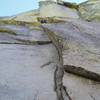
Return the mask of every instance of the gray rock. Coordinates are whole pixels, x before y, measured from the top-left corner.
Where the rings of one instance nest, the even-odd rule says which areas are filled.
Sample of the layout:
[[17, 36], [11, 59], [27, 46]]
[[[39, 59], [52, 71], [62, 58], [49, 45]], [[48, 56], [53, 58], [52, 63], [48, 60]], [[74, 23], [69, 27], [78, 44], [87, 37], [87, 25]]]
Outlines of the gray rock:
[[34, 46], [16, 45], [4, 44], [0, 44], [0, 100], [48, 100], [46, 99], [51, 100], [56, 100], [56, 96], [54, 91], [53, 88], [54, 87], [53, 80], [53, 73], [55, 68], [53, 63], [50, 64], [43, 68], [39, 67], [46, 63], [50, 61], [52, 62], [54, 61], [52, 61], [55, 56], [55, 49], [52, 45], [38, 46]]
[[[40, 3], [41, 7], [40, 5], [40, 16], [43, 17], [56, 17], [54, 16], [58, 17], [62, 17], [73, 18], [77, 18], [75, 19], [79, 18], [78, 13], [76, 9], [72, 9], [67, 7], [65, 7], [61, 5], [59, 5], [53, 2], [47, 2], [45, 5], [44, 1], [41, 5]], [[55, 14], [55, 12], [56, 12], [56, 13]]]
[[[46, 42], [51, 40], [48, 37], [44, 32], [42, 28], [40, 28], [40, 24], [36, 26], [31, 24], [32, 25], [20, 25], [8, 23], [2, 24], [0, 22], [0, 30], [1, 28], [0, 35], [0, 100], [53, 100], [57, 100], [56, 93], [54, 90], [54, 77], [55, 67], [56, 67], [55, 63], [57, 63], [58, 57], [56, 49], [52, 43], [39, 45], [40, 44], [32, 44], [34, 40], [34, 42]], [[70, 8], [66, 8], [69, 12], [67, 13], [70, 18], [63, 17], [59, 17], [57, 18], [63, 20], [63, 22], [55, 23], [51, 23], [42, 24], [44, 27], [49, 29], [62, 39], [63, 39], [63, 46], [64, 44], [63, 53], [64, 65], [73, 65], [77, 67], [97, 74], [100, 75], [100, 22], [90, 22], [84, 21], [80, 19], [74, 18], [72, 18], [69, 13], [70, 13], [74, 13], [68, 10]], [[67, 98], [63, 100], [69, 100], [68, 98], [68, 94], [72, 100], [100, 100], [100, 82], [96, 82], [92, 80], [88, 79], [66, 72], [65, 71], [63, 79], [63, 83], [66, 88], [67, 92]], [[84, 6], [86, 3], [86, 8], [89, 8], [88, 3], [90, 4], [90, 8], [97, 3], [98, 0], [89, 0], [89, 1], [82, 4]], [[53, 6], [56, 6], [56, 10], [58, 13], [58, 8], [62, 9], [66, 9], [60, 5], [53, 3], [52, 7]], [[13, 34], [9, 32], [14, 32], [17, 34]], [[22, 21], [19, 17], [18, 21]], [[29, 12], [28, 16], [30, 16]], [[47, 15], [50, 14], [49, 12]], [[43, 10], [44, 12], [44, 7]], [[4, 29], [3, 31], [1, 30]]]
[[[0, 96], [0, 100], [28, 100], [26, 99], [34, 100], [35, 97], [38, 100], [45, 100], [49, 99], [56, 100], [56, 94], [54, 91], [54, 79], [53, 81], [55, 66], [54, 62], [56, 62], [56, 50], [52, 44], [44, 45], [41, 46], [37, 45], [30, 46], [30, 45], [7, 44], [0, 44]], [[100, 23], [81, 21], [83, 20], [68, 19], [67, 18], [65, 23], [51, 24], [44, 24], [44, 27], [46, 27], [57, 34], [58, 35], [64, 40], [64, 50], [63, 54], [64, 62], [65, 65], [75, 65], [95, 73], [100, 74], [100, 43]], [[100, 84], [71, 74], [65, 73], [64, 78], [64, 84], [67, 88], [67, 90], [71, 98], [75, 100], [91, 100], [96, 99], [94, 100], [99, 100], [100, 90]], [[6, 28], [14, 31], [18, 34], [13, 36], [13, 35], [5, 33], [0, 33], [0, 41], [6, 41], [13, 42], [15, 41], [20, 42], [15, 38], [19, 39], [28, 40], [40, 40], [42, 41], [49, 40], [45, 33], [43, 35], [43, 30], [38, 27], [33, 26], [30, 28], [24, 26], [8, 25], [10, 24], [6, 25], [0, 25], [0, 27]]]

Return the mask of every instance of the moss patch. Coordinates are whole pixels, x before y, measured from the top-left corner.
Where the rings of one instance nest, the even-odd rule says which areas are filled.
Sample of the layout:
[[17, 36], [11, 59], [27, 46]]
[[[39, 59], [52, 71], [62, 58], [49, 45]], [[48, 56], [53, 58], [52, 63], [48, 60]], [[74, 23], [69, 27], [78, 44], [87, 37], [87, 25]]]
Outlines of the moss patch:
[[7, 33], [13, 35], [17, 35], [16, 32], [13, 31], [8, 29], [2, 28], [0, 28], [0, 32], [5, 33]]
[[0, 24], [6, 24], [17, 25], [28, 26], [32, 25], [35, 26], [39, 26], [41, 24], [38, 22], [26, 22], [22, 21], [10, 20], [0, 20]]

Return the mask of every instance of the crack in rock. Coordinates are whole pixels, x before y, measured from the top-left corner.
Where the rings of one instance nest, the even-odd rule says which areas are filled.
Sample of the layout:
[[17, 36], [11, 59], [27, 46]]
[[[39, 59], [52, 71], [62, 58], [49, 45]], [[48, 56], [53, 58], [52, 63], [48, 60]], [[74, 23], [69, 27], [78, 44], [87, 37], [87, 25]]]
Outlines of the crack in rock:
[[66, 100], [66, 98], [69, 98], [67, 100], [71, 100], [71, 97], [70, 99], [66, 90], [67, 95], [68, 96], [64, 97], [64, 94], [63, 94], [66, 89], [66, 87], [64, 90], [63, 81], [64, 72], [63, 57], [62, 51], [63, 49], [63, 40], [59, 39], [54, 32], [53, 32], [47, 28], [45, 28], [45, 27], [41, 25], [40, 27], [42, 28], [45, 34], [47, 34], [49, 38], [52, 42], [56, 49], [57, 53], [56, 55], [58, 56], [57, 59], [58, 57], [56, 64], [55, 62], [56, 66], [55, 64], [56, 68], [54, 74], [54, 89], [56, 93], [57, 97], [58, 100]]

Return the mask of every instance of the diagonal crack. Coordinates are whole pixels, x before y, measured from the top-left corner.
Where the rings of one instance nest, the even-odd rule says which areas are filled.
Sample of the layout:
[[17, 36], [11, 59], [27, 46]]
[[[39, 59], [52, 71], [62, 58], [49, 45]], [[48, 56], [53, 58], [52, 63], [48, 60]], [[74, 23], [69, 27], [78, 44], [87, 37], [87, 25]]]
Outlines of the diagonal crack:
[[95, 81], [100, 82], [100, 74], [98, 73], [93, 72], [88, 70], [81, 67], [79, 67], [72, 65], [64, 65], [64, 68], [65, 72], [66, 72], [79, 76], [89, 79]]

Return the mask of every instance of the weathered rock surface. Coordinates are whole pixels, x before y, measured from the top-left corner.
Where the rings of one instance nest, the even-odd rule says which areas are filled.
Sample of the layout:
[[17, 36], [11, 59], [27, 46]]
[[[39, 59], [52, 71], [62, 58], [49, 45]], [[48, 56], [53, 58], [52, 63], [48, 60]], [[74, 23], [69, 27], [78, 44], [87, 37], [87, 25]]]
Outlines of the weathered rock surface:
[[36, 22], [37, 22], [37, 18], [39, 15], [39, 10], [37, 9], [35, 10], [33, 10], [26, 13], [26, 12], [19, 14], [16, 16], [12, 17], [12, 19], [14, 19], [18, 21], [33, 22], [33, 21]]
[[[19, 14], [14, 20], [14, 18], [9, 20], [9, 22], [7, 18], [5, 21], [0, 21], [0, 100], [53, 100], [57, 100], [56, 93], [56, 91], [54, 91], [55, 80], [54, 76], [56, 67], [56, 63], [58, 63], [58, 59], [57, 50], [54, 46], [50, 39], [44, 31], [40, 24], [38, 23], [25, 23], [27, 22], [31, 22], [32, 18], [31, 20], [27, 20], [28, 17], [27, 18], [23, 20], [22, 16], [30, 16], [32, 12], [19, 16]], [[100, 100], [100, 45], [100, 22], [90, 22], [84, 21], [80, 19], [61, 17], [60, 20], [63, 20], [63, 22], [42, 24], [43, 27], [46, 28], [57, 35], [54, 36], [56, 36], [55, 40], [59, 38], [59, 39], [63, 40], [63, 56], [64, 64], [67, 70], [64, 74], [63, 81], [63, 85], [65, 86], [66, 94], [64, 100]], [[75, 67], [74, 70], [79, 70], [77, 75], [72, 69], [70, 74], [67, 68], [72, 66], [73, 67]], [[87, 76], [86, 78], [86, 72], [89, 72], [89, 77]], [[95, 0], [91, 0], [92, 3]], [[93, 77], [94, 78], [88, 78], [91, 77], [92, 75]], [[37, 11], [34, 13], [37, 14]], [[84, 70], [81, 74], [81, 71]], [[85, 74], [85, 77], [84, 76], [83, 74]], [[97, 75], [98, 77], [95, 76]]]
[[81, 17], [86, 20], [91, 21], [98, 21], [99, 20], [100, 22], [100, 0], [89, 0], [85, 2], [80, 4], [79, 10], [80, 14]]
[[99, 67], [100, 61], [99, 56], [100, 58], [100, 34], [99, 36], [100, 32], [100, 23], [84, 22], [86, 21], [76, 20], [71, 20], [73, 19], [69, 20], [65, 23], [51, 25], [44, 25], [47, 27], [51, 30], [55, 32], [64, 39], [65, 39], [64, 44], [65, 48], [64, 53], [64, 61], [65, 65], [68, 64], [75, 65], [79, 67], [80, 66], [84, 66], [84, 68], [100, 73]]
[[52, 45], [38, 46], [32, 46], [20, 45], [0, 44], [0, 82], [0, 100], [48, 100], [46, 99], [51, 100], [51, 96], [52, 98], [52, 100], [56, 100], [56, 96], [54, 91], [53, 88], [53, 75], [54, 69], [55, 69], [53, 64], [46, 66], [48, 67], [43, 68], [39, 67], [41, 66], [45, 63], [49, 61], [52, 61], [55, 54], [55, 50]]
[[[0, 32], [0, 42], [5, 44], [0, 44], [0, 66], [1, 64], [0, 71], [0, 81], [1, 79], [0, 86], [0, 100], [26, 100], [28, 99], [33, 100], [34, 98], [38, 98], [35, 100], [47, 100], [51, 99], [56, 100], [56, 95], [53, 89], [54, 87], [53, 74], [55, 69], [55, 65], [54, 62], [56, 62], [56, 51], [52, 44], [42, 45], [43, 46], [37, 45], [29, 45], [31, 44], [25, 45], [25, 41], [30, 40], [31, 41], [50, 41], [47, 36], [40, 27], [36, 26], [26, 27], [27, 26], [13, 25], [9, 24], [3, 25], [1, 23], [0, 28], [11, 30], [17, 33], [15, 34], [17, 35], [13, 35], [9, 33]], [[66, 19], [67, 21], [62, 23], [54, 24], [44, 24], [44, 27], [46, 27], [54, 32], [61, 37], [64, 41], [64, 50], [63, 54], [64, 62], [65, 65], [76, 65], [74, 66], [85, 68], [85, 69], [95, 73], [100, 74], [100, 42], [100, 27], [100, 23], [88, 22], [79, 20], [71, 19]], [[94, 100], [99, 100], [100, 90], [100, 84], [78, 76], [69, 74], [65, 74], [64, 77], [64, 84], [67, 88], [69, 94], [72, 99], [73, 100], [93, 100], [94, 97], [96, 99]], [[18, 43], [22, 42], [22, 44], [13, 44], [13, 43]], [[7, 42], [12, 43], [12, 44], [7, 44]], [[19, 40], [26, 40], [24, 41], [23, 42]]]
[[[42, 3], [40, 7], [40, 16], [45, 17], [55, 17], [53, 16], [62, 17], [75, 18], [79, 18], [78, 13], [76, 9], [71, 9], [67, 7], [61, 6], [63, 5], [58, 5], [58, 4], [54, 2], [50, 2], [48, 0], [46, 4]], [[55, 14], [55, 12], [56, 12], [56, 13]]]
[[14, 16], [1, 18], [2, 19], [4, 20], [13, 19], [17, 21], [31, 22], [35, 22], [39, 21], [37, 19], [37, 17], [53, 17], [60, 18], [58, 17], [68, 18], [66, 19], [71, 18], [80, 19], [80, 18], [84, 20], [91, 21], [100, 21], [100, 0], [89, 0], [80, 4], [76, 4], [67, 2], [64, 2], [60, 4], [58, 4], [54, 1], [40, 1], [39, 4], [39, 9], [37, 9], [30, 11], [19, 14]]

